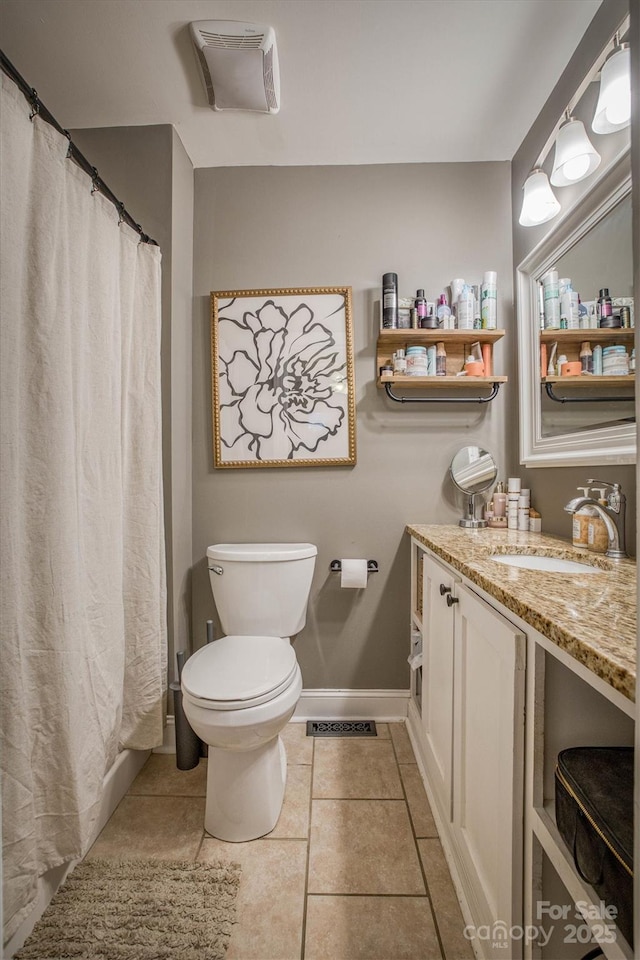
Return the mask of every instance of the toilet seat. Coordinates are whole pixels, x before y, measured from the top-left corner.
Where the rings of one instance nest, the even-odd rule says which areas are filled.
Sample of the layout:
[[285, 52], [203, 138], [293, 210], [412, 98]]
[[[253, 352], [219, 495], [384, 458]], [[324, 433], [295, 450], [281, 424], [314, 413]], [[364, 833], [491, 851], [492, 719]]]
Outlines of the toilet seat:
[[242, 709], [259, 705], [275, 698], [293, 683], [299, 669], [293, 648], [288, 639], [277, 637], [251, 636], [226, 636], [199, 649], [186, 663], [181, 674], [182, 689], [194, 702], [205, 708], [219, 710]]

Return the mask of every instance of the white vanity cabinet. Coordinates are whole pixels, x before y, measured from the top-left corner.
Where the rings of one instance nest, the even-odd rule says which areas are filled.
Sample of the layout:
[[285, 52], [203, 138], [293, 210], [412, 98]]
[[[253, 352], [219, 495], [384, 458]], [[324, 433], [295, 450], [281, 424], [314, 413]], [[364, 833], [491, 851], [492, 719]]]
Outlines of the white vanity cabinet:
[[[466, 921], [480, 932], [474, 943], [486, 957], [496, 956], [495, 934], [504, 950], [504, 933], [522, 921], [522, 808], [524, 728], [525, 656], [526, 636], [465, 585], [455, 572], [424, 550], [422, 569], [423, 654], [421, 716], [410, 707], [409, 728], [426, 775], [427, 787], [449, 863], [463, 893], [467, 914]], [[521, 942], [509, 944], [509, 960], [516, 960], [521, 954]]]
[[[421, 689], [411, 688], [407, 724], [475, 953], [481, 959], [499, 956], [514, 960], [580, 960], [599, 943], [607, 960], [628, 960], [637, 955], [605, 911], [597, 893], [578, 873], [572, 854], [556, 825], [554, 772], [559, 751], [574, 746], [631, 746], [634, 742], [634, 703], [629, 694], [629, 644], [634, 649], [636, 572], [623, 563], [600, 580], [599, 593], [580, 581], [571, 583], [571, 606], [581, 603], [580, 629], [561, 612], [553, 618], [553, 601], [561, 607], [556, 580], [547, 595], [543, 578], [530, 585], [525, 571], [512, 576], [494, 570], [489, 551], [505, 547], [503, 538], [489, 534], [482, 541], [451, 526], [423, 525], [412, 538], [412, 627], [420, 632], [423, 646]], [[605, 608], [614, 610], [619, 622], [614, 647], [597, 619]], [[535, 534], [531, 549], [558, 549], [559, 540]], [[584, 604], [597, 598], [600, 605], [592, 617]]]
[[426, 553], [422, 564], [423, 574], [422, 588], [424, 617], [423, 622], [422, 715], [421, 731], [423, 739], [424, 761], [431, 788], [438, 800], [438, 806], [448, 821], [452, 819], [453, 748], [454, 646], [454, 608], [460, 582], [453, 574]]

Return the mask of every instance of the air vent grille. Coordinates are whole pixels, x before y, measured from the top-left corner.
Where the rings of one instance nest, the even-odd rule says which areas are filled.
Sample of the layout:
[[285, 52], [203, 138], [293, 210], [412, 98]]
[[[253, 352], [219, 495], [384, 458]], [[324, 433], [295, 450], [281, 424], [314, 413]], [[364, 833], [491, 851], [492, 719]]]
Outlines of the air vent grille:
[[266, 52], [264, 58], [264, 79], [265, 93], [267, 104], [270, 109], [278, 109], [278, 104], [275, 91], [273, 73], [273, 44]]
[[259, 49], [264, 39], [264, 34], [257, 34], [249, 36], [214, 33], [200, 30], [200, 35], [207, 46], [229, 49]]
[[352, 737], [377, 736], [377, 733], [375, 721], [307, 721], [306, 732], [307, 736], [319, 737]]

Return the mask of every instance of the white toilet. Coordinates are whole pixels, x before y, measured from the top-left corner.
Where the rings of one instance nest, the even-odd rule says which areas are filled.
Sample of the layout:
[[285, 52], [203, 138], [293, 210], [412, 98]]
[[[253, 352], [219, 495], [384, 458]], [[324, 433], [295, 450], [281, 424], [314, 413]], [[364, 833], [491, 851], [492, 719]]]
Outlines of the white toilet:
[[239, 842], [258, 838], [273, 830], [281, 811], [286, 778], [286, 753], [279, 734], [292, 716], [302, 690], [301, 674], [290, 638], [304, 628], [317, 548], [309, 543], [219, 544], [207, 548], [210, 581], [220, 621], [227, 635], [195, 652], [184, 665], [181, 677], [184, 713], [196, 734], [209, 746], [205, 830], [221, 840]]

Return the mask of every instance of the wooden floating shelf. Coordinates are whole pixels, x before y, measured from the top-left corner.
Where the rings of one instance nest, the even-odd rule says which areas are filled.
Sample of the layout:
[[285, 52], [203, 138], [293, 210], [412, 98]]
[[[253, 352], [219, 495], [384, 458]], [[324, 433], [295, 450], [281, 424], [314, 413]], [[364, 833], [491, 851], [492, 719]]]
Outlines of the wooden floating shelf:
[[623, 342], [634, 342], [635, 334], [635, 328], [589, 328], [591, 329], [553, 330], [540, 330], [540, 343], [552, 343], [557, 341], [559, 345], [565, 342], [571, 343], [588, 341], [593, 342], [599, 342], [617, 340]]
[[427, 376], [385, 375], [378, 378], [378, 387], [382, 388], [387, 384], [399, 386], [406, 388], [420, 388], [429, 387], [438, 388], [455, 386], [461, 388], [468, 387], [491, 386], [495, 383], [508, 383], [508, 378], [504, 376], [478, 377], [467, 376], [463, 377], [449, 376]]
[[566, 386], [593, 387], [616, 385], [626, 385], [631, 386], [635, 384], [635, 374], [615, 376], [593, 375], [561, 376], [548, 376], [541, 379], [541, 383], [560, 383]]
[[488, 343], [493, 343], [504, 337], [506, 331], [494, 329], [488, 330], [484, 329], [476, 330], [451, 330], [429, 329], [420, 328], [412, 329], [386, 329], [380, 330], [378, 340], [379, 345], [399, 346], [410, 341], [416, 345], [434, 344], [440, 341], [452, 344], [467, 344], [475, 342]]
[[[492, 354], [493, 344], [505, 336], [505, 331], [496, 329], [488, 330], [451, 330], [412, 328], [379, 331], [376, 357], [377, 387], [385, 389], [390, 399], [400, 402], [440, 403], [445, 402], [489, 402], [497, 395], [500, 384], [507, 382], [508, 378], [503, 376], [460, 376], [473, 343], [488, 345]], [[397, 348], [413, 346], [431, 346], [443, 342], [446, 353], [446, 376], [414, 376], [392, 373], [380, 375], [380, 369], [392, 363], [392, 356]], [[394, 386], [412, 391], [418, 389], [439, 392], [437, 397], [401, 397], [394, 395], [391, 389]], [[458, 396], [444, 397], [439, 393], [443, 388]], [[477, 396], [472, 398], [468, 393], [469, 389], [475, 389]]]

